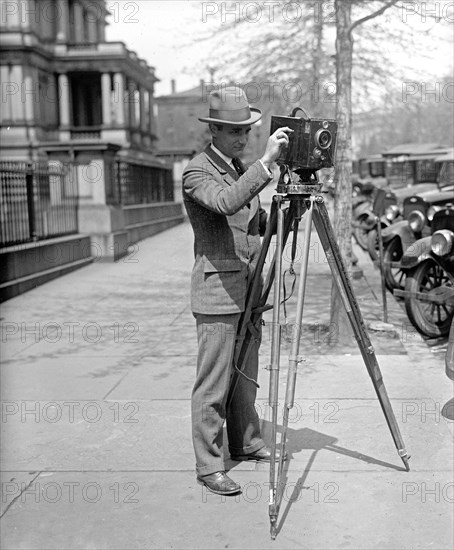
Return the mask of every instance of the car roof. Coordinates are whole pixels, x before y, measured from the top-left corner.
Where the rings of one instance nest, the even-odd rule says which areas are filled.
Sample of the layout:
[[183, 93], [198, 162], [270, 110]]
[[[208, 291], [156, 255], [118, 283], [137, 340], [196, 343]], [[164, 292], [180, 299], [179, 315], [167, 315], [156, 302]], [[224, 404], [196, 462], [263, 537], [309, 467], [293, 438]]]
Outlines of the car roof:
[[428, 160], [435, 160], [440, 159], [440, 161], [449, 160], [449, 152], [452, 156], [452, 150], [448, 149], [439, 149], [429, 153], [417, 155], [411, 155], [406, 158], [407, 161]]
[[436, 162], [453, 161], [454, 159], [454, 149], [450, 149], [445, 155], [436, 156], [435, 161]]
[[437, 143], [409, 143], [405, 144], [401, 144], [389, 149], [382, 153], [383, 156], [398, 155], [413, 155], [429, 153], [434, 150], [438, 149], [443, 151], [444, 147], [443, 144]]

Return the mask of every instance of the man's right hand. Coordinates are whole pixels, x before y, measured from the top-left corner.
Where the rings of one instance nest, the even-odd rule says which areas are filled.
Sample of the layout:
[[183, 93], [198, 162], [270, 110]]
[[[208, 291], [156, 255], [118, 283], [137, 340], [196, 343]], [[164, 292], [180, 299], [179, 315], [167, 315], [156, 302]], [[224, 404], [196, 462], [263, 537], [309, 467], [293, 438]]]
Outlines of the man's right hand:
[[269, 169], [271, 165], [279, 156], [281, 152], [282, 147], [286, 147], [289, 143], [289, 139], [288, 135], [294, 131], [287, 127], [282, 127], [278, 129], [269, 137], [264, 155], [260, 159], [265, 166]]

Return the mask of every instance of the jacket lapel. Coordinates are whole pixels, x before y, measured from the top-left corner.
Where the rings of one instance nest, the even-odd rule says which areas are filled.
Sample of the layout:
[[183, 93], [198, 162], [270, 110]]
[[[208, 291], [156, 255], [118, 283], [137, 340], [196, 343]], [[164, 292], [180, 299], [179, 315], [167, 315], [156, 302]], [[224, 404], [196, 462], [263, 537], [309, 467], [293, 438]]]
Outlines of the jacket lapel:
[[205, 148], [204, 152], [213, 166], [223, 175], [228, 174], [234, 181], [238, 180], [239, 176], [232, 166], [226, 163], [224, 159], [223, 159], [213, 151], [210, 145]]

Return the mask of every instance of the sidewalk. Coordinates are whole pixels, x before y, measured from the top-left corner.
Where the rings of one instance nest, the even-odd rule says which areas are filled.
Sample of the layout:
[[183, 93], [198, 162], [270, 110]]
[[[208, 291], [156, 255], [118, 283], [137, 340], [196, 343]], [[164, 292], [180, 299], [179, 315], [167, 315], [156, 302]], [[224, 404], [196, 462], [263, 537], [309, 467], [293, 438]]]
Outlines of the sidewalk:
[[[388, 292], [390, 322], [395, 326], [395, 333], [370, 332], [399, 427], [411, 457], [411, 472], [404, 472], [357, 347], [330, 351], [325, 344], [329, 322], [330, 272], [316, 235], [313, 231], [301, 352], [305, 359], [298, 373], [288, 439], [289, 461], [276, 541], [270, 541], [268, 513], [268, 466], [227, 461], [232, 477], [243, 486], [243, 494], [229, 498], [213, 495], [196, 483], [190, 429], [190, 400], [197, 351], [194, 322], [189, 307], [189, 285], [193, 259], [191, 227], [183, 224], [139, 243], [129, 256], [114, 264], [95, 263], [6, 302], [2, 308], [1, 396], [2, 402], [2, 518], [0, 542], [1, 549], [161, 549], [165, 548], [318, 549], [443, 549], [453, 547], [452, 423], [441, 415], [442, 406], [452, 397], [452, 385], [444, 373], [444, 356], [433, 354], [407, 321], [404, 311]], [[364, 253], [355, 248], [366, 277], [354, 282], [355, 292], [366, 322], [382, 320], [378, 274]], [[262, 348], [257, 407], [263, 422], [263, 437], [269, 437], [268, 378], [270, 339], [265, 326]], [[287, 360], [285, 348], [281, 363], [280, 396], [286, 387]], [[289, 302], [289, 321], [294, 308]]]

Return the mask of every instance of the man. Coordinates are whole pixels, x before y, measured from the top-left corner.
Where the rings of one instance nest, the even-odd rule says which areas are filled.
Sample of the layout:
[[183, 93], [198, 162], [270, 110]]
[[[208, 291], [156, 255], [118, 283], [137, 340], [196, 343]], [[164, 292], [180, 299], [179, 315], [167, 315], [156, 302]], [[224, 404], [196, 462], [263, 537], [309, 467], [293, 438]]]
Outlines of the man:
[[226, 419], [230, 456], [235, 460], [270, 461], [270, 450], [266, 448], [260, 434], [259, 419], [255, 409], [256, 385], [248, 379], [256, 380], [258, 372], [258, 343], [251, 352], [249, 360], [239, 380], [227, 410], [226, 404], [233, 367], [232, 363], [238, 324], [260, 249], [260, 225], [263, 233], [267, 215], [260, 207], [258, 194], [272, 179], [270, 167], [279, 154], [282, 146], [288, 145], [289, 128], [280, 128], [268, 140], [264, 155], [245, 170], [238, 158], [246, 147], [251, 126], [261, 118], [260, 110], [250, 107], [243, 91], [238, 87], [229, 87], [211, 92], [209, 100], [209, 117], [198, 119], [209, 124], [213, 142], [189, 163], [183, 174], [183, 199], [195, 236], [194, 247], [195, 260], [191, 281], [191, 306], [196, 322], [199, 348], [196, 379], [192, 394], [192, 431], [196, 462], [197, 479], [214, 493], [225, 495], [238, 493], [241, 487], [226, 475], [223, 456], [223, 424]]

